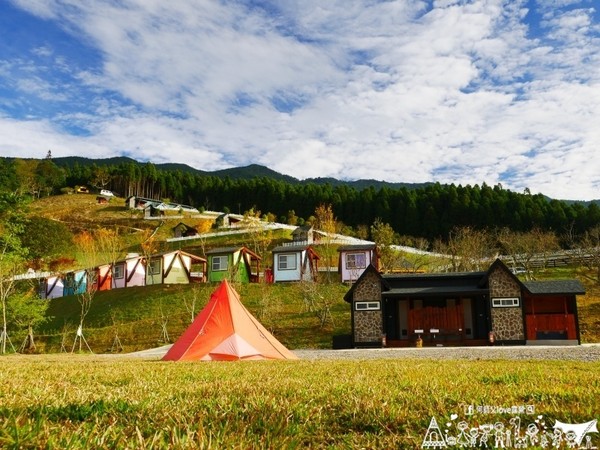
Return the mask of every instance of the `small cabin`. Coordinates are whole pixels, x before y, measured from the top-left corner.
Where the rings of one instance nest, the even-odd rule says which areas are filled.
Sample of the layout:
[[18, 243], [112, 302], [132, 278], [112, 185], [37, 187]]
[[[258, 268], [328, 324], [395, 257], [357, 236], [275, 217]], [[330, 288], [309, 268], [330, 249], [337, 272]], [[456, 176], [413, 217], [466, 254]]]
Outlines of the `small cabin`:
[[176, 238], [196, 236], [199, 234], [197, 229], [182, 222], [179, 222], [176, 226], [172, 228], [173, 237]]
[[62, 275], [57, 274], [46, 277], [41, 283], [40, 290], [40, 298], [50, 299], [64, 296], [64, 280]]
[[346, 245], [338, 248], [339, 255], [338, 264], [338, 273], [340, 273], [342, 282], [354, 282], [360, 277], [367, 267], [373, 265], [378, 271], [379, 267], [379, 255], [375, 244], [366, 244], [362, 245]]
[[146, 285], [165, 284], [187, 284], [196, 281], [204, 281], [203, 273], [206, 273], [206, 259], [180, 250], [158, 254], [150, 256], [147, 262], [146, 273]]
[[274, 263], [273, 278], [274, 282], [293, 281], [316, 281], [318, 272], [318, 263], [319, 257], [310, 245], [300, 245], [291, 243], [276, 247], [272, 250]]
[[225, 279], [243, 282], [259, 282], [259, 276], [261, 257], [245, 247], [226, 247], [222, 248], [216, 248], [206, 252], [208, 260], [208, 282], [218, 282]]
[[96, 291], [101, 291], [110, 290], [113, 286], [112, 279], [113, 281], [113, 276], [112, 263], [100, 265], [95, 268], [95, 283], [94, 283]]
[[313, 226], [308, 224], [298, 227], [292, 231], [292, 240], [295, 242], [305, 242], [308, 244], [313, 244], [315, 240], [314, 237], [315, 234]]
[[120, 288], [138, 286], [144, 286], [146, 279], [145, 260], [142, 256], [135, 254], [129, 254], [125, 260], [115, 262], [112, 268], [112, 288]]

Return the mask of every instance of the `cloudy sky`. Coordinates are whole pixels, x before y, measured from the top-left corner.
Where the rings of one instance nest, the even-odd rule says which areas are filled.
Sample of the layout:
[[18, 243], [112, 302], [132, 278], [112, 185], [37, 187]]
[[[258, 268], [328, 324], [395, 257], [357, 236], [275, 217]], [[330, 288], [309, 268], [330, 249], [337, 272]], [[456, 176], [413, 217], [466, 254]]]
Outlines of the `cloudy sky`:
[[0, 155], [43, 158], [50, 149], [54, 157], [77, 155], [95, 158], [125, 155], [141, 161], [183, 163], [208, 171], [257, 163], [297, 178], [328, 177], [349, 180], [368, 178], [388, 181], [502, 185], [519, 193], [526, 188], [558, 199], [600, 199], [600, 5], [598, 0], [193, 0], [0, 0]]

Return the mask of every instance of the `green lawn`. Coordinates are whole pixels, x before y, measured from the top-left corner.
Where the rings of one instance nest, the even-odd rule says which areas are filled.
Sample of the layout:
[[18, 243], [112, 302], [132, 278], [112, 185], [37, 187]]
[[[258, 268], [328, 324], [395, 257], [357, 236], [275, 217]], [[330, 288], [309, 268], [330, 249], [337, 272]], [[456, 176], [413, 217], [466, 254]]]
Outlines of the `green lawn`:
[[[419, 448], [433, 416], [448, 436], [458, 436], [461, 420], [470, 427], [499, 422], [508, 425], [515, 416], [521, 420], [522, 433], [528, 423], [535, 423], [541, 434], [544, 426], [550, 430], [555, 421], [578, 423], [600, 418], [600, 362], [510, 361], [359, 360], [351, 361], [265, 361], [226, 363], [165, 363], [80, 355], [24, 356], [13, 355], [0, 358], [0, 448], [204, 448], [208, 449], [293, 448]], [[532, 407], [532, 412], [466, 415], [468, 405], [483, 407]], [[592, 435], [594, 445], [600, 444], [598, 435]]]

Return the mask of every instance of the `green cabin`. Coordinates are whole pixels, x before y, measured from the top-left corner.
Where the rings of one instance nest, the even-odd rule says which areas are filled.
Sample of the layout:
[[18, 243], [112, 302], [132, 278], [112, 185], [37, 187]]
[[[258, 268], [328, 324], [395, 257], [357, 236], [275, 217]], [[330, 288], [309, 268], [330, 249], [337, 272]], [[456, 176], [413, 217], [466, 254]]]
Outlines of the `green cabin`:
[[255, 253], [245, 247], [225, 247], [221, 248], [217, 248], [207, 251], [206, 254], [208, 261], [208, 282], [219, 282], [225, 279], [229, 280], [233, 280], [246, 283], [259, 281], [260, 265], [261, 258]]

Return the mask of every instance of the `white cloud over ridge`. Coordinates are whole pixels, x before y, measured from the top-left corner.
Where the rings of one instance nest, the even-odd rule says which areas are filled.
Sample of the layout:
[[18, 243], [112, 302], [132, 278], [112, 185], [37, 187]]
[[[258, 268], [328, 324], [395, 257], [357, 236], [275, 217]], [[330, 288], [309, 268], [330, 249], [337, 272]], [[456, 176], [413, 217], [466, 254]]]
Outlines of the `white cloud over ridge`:
[[492, 0], [384, 1], [368, 0], [323, 2], [312, 0], [201, 2], [145, 0], [97, 1], [56, 0], [42, 1], [18, 0], [14, 5], [62, 30], [94, 54], [88, 59], [64, 52], [53, 41], [39, 42], [18, 59], [0, 54], [0, 80], [21, 95], [7, 100], [7, 110], [0, 109], [1, 155], [42, 157], [50, 147], [54, 156], [83, 155], [96, 158], [125, 154], [144, 161], [186, 163], [204, 171], [257, 163], [296, 177], [374, 178], [387, 181], [497, 184], [521, 192], [527, 187], [555, 198], [600, 199], [600, 163], [597, 124], [600, 113], [600, 35], [598, 14], [587, 0], [526, 1]]

